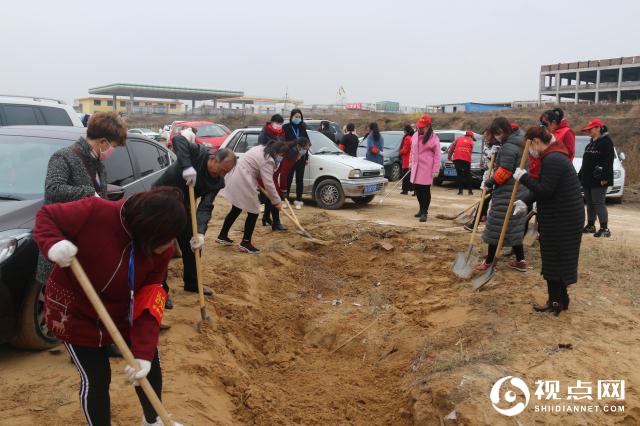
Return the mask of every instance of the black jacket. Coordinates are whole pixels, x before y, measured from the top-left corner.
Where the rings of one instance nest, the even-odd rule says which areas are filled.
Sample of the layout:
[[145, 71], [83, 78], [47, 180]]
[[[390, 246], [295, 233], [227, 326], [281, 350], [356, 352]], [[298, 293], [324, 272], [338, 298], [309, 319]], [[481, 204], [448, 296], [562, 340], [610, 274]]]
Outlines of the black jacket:
[[[185, 181], [182, 175], [183, 170], [192, 166], [197, 172], [196, 184], [194, 190], [196, 198], [201, 197], [201, 202], [197, 205], [196, 218], [198, 233], [205, 234], [214, 208], [213, 202], [218, 193], [225, 185], [224, 177], [213, 177], [208, 173], [207, 165], [210, 155], [208, 148], [201, 145], [189, 143], [187, 139], [182, 136], [175, 136], [173, 140], [173, 146], [178, 160], [169, 167], [159, 179], [155, 182], [154, 187], [161, 186], [173, 186], [179, 188], [183, 194], [185, 207], [190, 212], [189, 192]], [[189, 227], [191, 222], [189, 213]]]
[[319, 131], [333, 142], [336, 143], [336, 134], [330, 129], [324, 129], [326, 130], [321, 130]]
[[[300, 125], [294, 126], [291, 122], [287, 122], [289, 123], [284, 124], [283, 129], [285, 133], [285, 141], [292, 141], [300, 137], [304, 137], [308, 139], [309, 137], [307, 133], [306, 126], [303, 121]], [[299, 133], [297, 137], [293, 129], [299, 129]]]
[[577, 282], [578, 264], [584, 218], [584, 210], [581, 192], [581, 186], [567, 150], [562, 144], [552, 144], [541, 157], [540, 175], [538, 181], [526, 173], [521, 179], [521, 183], [530, 190], [529, 194], [526, 200], [530, 203], [537, 200], [537, 210], [540, 238], [540, 246], [542, 262], [542, 274], [546, 280], [551, 281], [561, 282], [567, 285]]
[[344, 150], [348, 155], [353, 156], [357, 156], [357, 149], [359, 142], [358, 138], [355, 134], [347, 133], [342, 137], [341, 144], [345, 146]]
[[[601, 187], [600, 181], [607, 180], [607, 186], [612, 186], [614, 181], [613, 172], [613, 168], [615, 153], [613, 143], [609, 135], [606, 133], [597, 140], [592, 140], [585, 148], [582, 161], [582, 165], [579, 174], [580, 181], [585, 188]], [[595, 173], [596, 167], [601, 167], [602, 169], [598, 178]]]

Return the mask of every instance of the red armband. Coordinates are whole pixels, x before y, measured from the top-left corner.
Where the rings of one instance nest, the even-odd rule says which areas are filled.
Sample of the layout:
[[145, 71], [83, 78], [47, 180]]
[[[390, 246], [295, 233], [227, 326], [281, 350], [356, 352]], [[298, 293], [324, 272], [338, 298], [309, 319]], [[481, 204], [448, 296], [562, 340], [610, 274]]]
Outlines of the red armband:
[[339, 144], [338, 146], [340, 150], [344, 151], [346, 147], [345, 146], [344, 144]]
[[499, 185], [502, 185], [510, 179], [513, 174], [513, 172], [506, 169], [502, 167], [498, 167], [498, 168], [495, 172], [493, 177], [495, 182]]
[[379, 148], [375, 146], [374, 145], [371, 149], [371, 152], [374, 154], [378, 154], [379, 152]]
[[165, 303], [167, 298], [167, 294], [161, 284], [150, 284], [152, 285], [147, 285], [139, 289], [134, 296], [134, 307], [133, 318], [134, 320], [141, 316], [145, 310], [148, 310], [149, 312], [158, 322], [160, 324], [163, 316]]

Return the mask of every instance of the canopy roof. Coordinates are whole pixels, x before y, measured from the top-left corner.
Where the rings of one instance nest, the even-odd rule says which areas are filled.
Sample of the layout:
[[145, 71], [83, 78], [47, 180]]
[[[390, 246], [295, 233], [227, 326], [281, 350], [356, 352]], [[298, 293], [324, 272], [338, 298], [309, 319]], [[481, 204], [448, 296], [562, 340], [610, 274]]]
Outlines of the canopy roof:
[[89, 89], [89, 94], [99, 95], [144, 97], [158, 99], [206, 100], [243, 96], [244, 92], [240, 91], [209, 89], [190, 88], [167, 86], [160, 86], [140, 84], [117, 83], [107, 85]]

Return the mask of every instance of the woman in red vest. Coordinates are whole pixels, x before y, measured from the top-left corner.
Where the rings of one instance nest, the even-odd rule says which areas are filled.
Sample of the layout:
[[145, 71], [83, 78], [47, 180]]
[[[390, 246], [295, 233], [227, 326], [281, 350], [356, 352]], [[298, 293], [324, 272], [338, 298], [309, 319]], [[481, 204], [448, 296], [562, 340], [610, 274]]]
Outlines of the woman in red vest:
[[407, 195], [409, 190], [414, 190], [410, 180], [410, 164], [411, 144], [411, 140], [414, 133], [414, 128], [409, 124], [404, 125], [404, 135], [399, 153], [401, 157], [402, 163], [402, 172], [403, 176], [402, 189], [401, 194]]
[[[187, 224], [187, 218], [180, 191], [174, 188], [158, 187], [148, 192], [136, 194], [127, 200], [109, 201], [95, 196], [72, 202], [46, 205], [37, 213], [34, 235], [41, 251], [56, 264], [46, 284], [45, 299], [45, 317], [49, 328], [64, 344], [80, 374], [80, 402], [89, 425], [111, 425], [109, 389], [111, 373], [107, 349], [112, 342], [111, 338], [69, 267], [74, 255], [78, 259], [120, 332], [128, 342], [139, 366], [139, 371], [128, 365], [125, 370], [132, 381], [146, 377], [160, 398], [162, 389], [162, 376], [157, 348], [161, 320], [167, 295], [162, 286], [173, 251], [173, 240]], [[136, 385], [136, 390], [144, 412], [143, 425], [160, 425], [161, 421], [142, 390]]]
[[458, 195], [463, 195], [463, 190], [466, 185], [469, 195], [473, 195], [472, 187], [471, 166], [472, 153], [475, 139], [474, 133], [471, 131], [467, 131], [464, 136], [462, 136], [456, 139], [449, 149], [448, 156], [449, 160], [453, 160], [456, 170], [456, 179], [458, 187]]

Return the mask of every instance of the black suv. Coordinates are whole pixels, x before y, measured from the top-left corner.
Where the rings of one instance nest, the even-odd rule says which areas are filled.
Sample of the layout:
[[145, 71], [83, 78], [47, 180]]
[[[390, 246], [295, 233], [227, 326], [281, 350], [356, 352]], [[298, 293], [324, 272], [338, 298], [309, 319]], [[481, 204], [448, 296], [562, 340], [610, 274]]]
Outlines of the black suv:
[[[0, 343], [9, 342], [18, 347], [34, 349], [43, 349], [56, 345], [57, 341], [49, 331], [44, 320], [42, 286], [38, 285], [35, 279], [38, 250], [32, 234], [36, 214], [43, 202], [44, 181], [50, 156], [59, 149], [70, 145], [87, 132], [85, 128], [48, 126], [12, 126], [0, 128]], [[116, 199], [149, 189], [165, 168], [174, 161], [175, 155], [155, 142], [140, 135], [128, 134], [127, 147], [118, 147], [105, 163], [109, 186], [109, 198]]]

